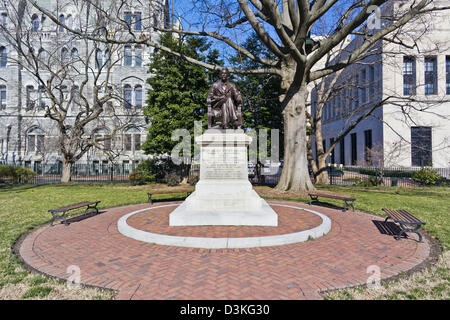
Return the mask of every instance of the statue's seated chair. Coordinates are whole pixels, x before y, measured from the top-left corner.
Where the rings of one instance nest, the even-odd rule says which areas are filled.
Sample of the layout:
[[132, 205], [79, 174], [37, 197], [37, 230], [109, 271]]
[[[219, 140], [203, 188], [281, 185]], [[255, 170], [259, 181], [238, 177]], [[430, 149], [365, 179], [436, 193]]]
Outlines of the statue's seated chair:
[[[222, 118], [222, 109], [220, 108], [214, 108], [208, 107], [208, 128], [223, 128], [221, 121], [216, 121], [217, 118], [218, 120]], [[237, 115], [237, 120], [233, 122], [233, 126], [236, 130], [242, 127], [243, 123], [242, 111], [242, 107], [238, 106], [236, 111]]]

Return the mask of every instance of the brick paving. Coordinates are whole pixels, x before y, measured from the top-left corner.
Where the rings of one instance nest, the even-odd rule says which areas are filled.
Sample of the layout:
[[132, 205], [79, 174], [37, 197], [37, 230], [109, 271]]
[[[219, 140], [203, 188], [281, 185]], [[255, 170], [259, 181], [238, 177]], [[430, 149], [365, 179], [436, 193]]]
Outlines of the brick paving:
[[[68, 278], [67, 268], [73, 264], [81, 268], [81, 283], [118, 290], [116, 299], [321, 299], [319, 291], [363, 284], [371, 274], [366, 273], [368, 265], [380, 266], [382, 279], [408, 270], [420, 263], [429, 255], [430, 248], [426, 239], [419, 244], [414, 233], [410, 239], [396, 241], [392, 235], [381, 234], [376, 225], [382, 218], [359, 212], [348, 212], [288, 201], [274, 201], [268, 203], [277, 203], [312, 209], [327, 215], [332, 220], [332, 230], [326, 235], [313, 241], [281, 246], [246, 249], [222, 249], [218, 250], [172, 247], [145, 243], [125, 237], [117, 231], [117, 220], [126, 213], [148, 207], [148, 203], [107, 209], [102, 214], [66, 226], [42, 227], [25, 238], [20, 248], [20, 254], [26, 263], [44, 273], [64, 279]], [[287, 208], [273, 206], [276, 211], [280, 212]], [[282, 215], [283, 219], [290, 216], [295, 220], [294, 216], [288, 213]], [[168, 213], [161, 213], [164, 218]]]

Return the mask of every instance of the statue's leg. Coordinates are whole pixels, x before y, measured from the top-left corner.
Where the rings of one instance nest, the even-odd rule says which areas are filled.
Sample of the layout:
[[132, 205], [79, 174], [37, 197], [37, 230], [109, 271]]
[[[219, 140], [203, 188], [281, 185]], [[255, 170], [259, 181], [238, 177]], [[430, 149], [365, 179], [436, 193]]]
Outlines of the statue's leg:
[[237, 121], [236, 126], [237, 128], [241, 128], [243, 124], [243, 120], [242, 115], [241, 107], [238, 107], [237, 114]]

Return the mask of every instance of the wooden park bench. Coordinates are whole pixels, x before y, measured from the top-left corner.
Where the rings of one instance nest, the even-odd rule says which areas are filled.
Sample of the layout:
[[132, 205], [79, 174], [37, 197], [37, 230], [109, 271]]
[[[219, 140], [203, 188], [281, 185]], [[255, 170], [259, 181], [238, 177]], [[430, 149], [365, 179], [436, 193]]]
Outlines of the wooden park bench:
[[314, 192], [309, 192], [308, 195], [309, 195], [311, 199], [310, 198], [309, 204], [311, 205], [312, 201], [318, 201], [318, 197], [327, 198], [342, 200], [345, 202], [344, 213], [350, 206], [354, 212], [354, 208], [353, 204], [356, 199], [356, 197], [343, 194], [334, 193]]
[[[152, 199], [152, 195], [159, 194], [179, 194], [186, 193], [188, 197], [193, 191], [191, 190], [171, 190], [167, 191], [159, 191], [149, 192], [148, 195], [148, 202], [153, 205], [154, 199]], [[172, 198], [171, 200], [173, 200]]]
[[83, 201], [85, 202], [81, 202], [61, 207], [53, 209], [48, 210], [52, 215], [53, 217], [50, 223], [50, 226], [53, 226], [53, 222], [57, 219], [63, 219], [64, 224], [67, 226], [68, 224], [67, 220], [65, 216], [65, 215], [68, 211], [80, 208], [86, 207], [85, 213], [87, 213], [89, 209], [95, 209], [97, 215], [99, 212], [97, 206], [100, 201]]
[[[422, 225], [425, 225], [426, 223], [422, 221], [406, 210], [394, 210], [383, 208], [381, 209], [389, 215], [385, 220], [385, 224], [388, 219], [392, 219], [396, 223], [400, 224], [400, 231], [396, 238], [398, 241], [401, 237], [401, 236], [407, 232], [412, 232], [416, 233], [419, 237], [419, 242], [422, 242], [422, 235], [418, 231]], [[409, 226], [416, 226], [412, 228]]]

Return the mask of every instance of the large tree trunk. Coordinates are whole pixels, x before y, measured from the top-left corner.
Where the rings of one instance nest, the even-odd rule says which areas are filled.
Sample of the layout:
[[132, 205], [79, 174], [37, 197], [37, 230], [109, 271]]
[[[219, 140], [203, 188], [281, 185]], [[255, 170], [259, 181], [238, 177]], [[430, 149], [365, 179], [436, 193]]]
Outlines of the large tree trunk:
[[321, 184], [329, 184], [329, 179], [326, 162], [326, 158], [322, 157], [319, 156], [317, 160], [317, 166], [316, 183]]
[[64, 182], [69, 182], [71, 179], [71, 175], [72, 167], [73, 163], [64, 158], [63, 160], [62, 167], [62, 173], [61, 182], [66, 183]]
[[303, 191], [315, 189], [310, 179], [308, 168], [307, 152], [306, 117], [305, 111], [307, 94], [306, 85], [302, 84], [289, 100], [283, 112], [284, 120], [284, 140], [285, 144], [284, 161], [284, 165], [281, 177], [276, 189], [282, 191], [292, 190], [293, 191]]

